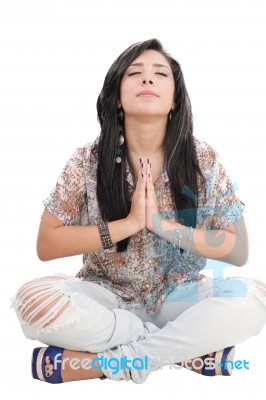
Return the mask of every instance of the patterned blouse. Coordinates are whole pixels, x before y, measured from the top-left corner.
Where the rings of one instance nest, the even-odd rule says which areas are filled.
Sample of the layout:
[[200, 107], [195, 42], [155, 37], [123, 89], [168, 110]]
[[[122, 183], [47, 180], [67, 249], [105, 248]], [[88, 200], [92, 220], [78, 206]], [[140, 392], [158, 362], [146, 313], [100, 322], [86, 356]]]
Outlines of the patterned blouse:
[[[156, 314], [167, 295], [180, 283], [201, 280], [204, 276], [200, 272], [206, 264], [206, 258], [193, 255], [185, 251], [179, 255], [178, 250], [172, 243], [167, 241], [156, 234], [145, 228], [130, 237], [129, 243], [126, 251], [117, 253], [117, 245], [105, 250], [102, 248], [83, 255], [83, 266], [76, 276], [82, 279], [95, 282], [115, 293], [119, 308], [128, 309], [143, 304], [148, 315]], [[95, 225], [101, 221], [101, 217], [96, 195], [96, 180], [97, 160], [91, 149], [94, 141], [77, 148], [64, 167], [50, 195], [43, 200], [43, 204], [51, 214], [67, 225]], [[217, 152], [208, 144], [199, 140], [194, 136], [199, 164], [205, 179], [207, 197], [204, 196], [204, 189], [199, 183], [199, 191], [197, 221], [196, 228], [205, 229], [222, 229], [232, 224], [241, 217], [245, 206], [236, 196], [234, 187], [227, 172], [224, 167]], [[164, 219], [175, 220], [175, 205], [172, 200], [168, 175], [164, 167], [159, 178], [154, 185], [160, 212]], [[131, 197], [134, 191], [133, 179], [127, 162], [126, 171]]]

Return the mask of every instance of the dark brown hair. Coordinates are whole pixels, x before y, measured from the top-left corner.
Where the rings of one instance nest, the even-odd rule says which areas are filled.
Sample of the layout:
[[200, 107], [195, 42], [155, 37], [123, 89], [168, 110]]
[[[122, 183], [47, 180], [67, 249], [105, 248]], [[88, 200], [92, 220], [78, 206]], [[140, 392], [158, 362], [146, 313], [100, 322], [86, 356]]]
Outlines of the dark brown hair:
[[[129, 214], [131, 205], [126, 178], [125, 159], [129, 161], [126, 139], [122, 147], [122, 162], [119, 164], [115, 162], [116, 150], [118, 146], [119, 126], [121, 122], [119, 121], [117, 104], [120, 96], [120, 86], [124, 73], [132, 62], [142, 53], [146, 50], [156, 50], [167, 58], [172, 70], [175, 84], [175, 93], [174, 97], [175, 107], [169, 119], [164, 140], [164, 153], [167, 173], [169, 178], [172, 197], [176, 207], [176, 219], [182, 219], [183, 225], [195, 227], [196, 223], [198, 202], [198, 185], [197, 180], [199, 176], [205, 182], [197, 159], [193, 132], [193, 121], [191, 105], [179, 63], [168, 54], [157, 39], [152, 39], [134, 44], [125, 50], [115, 61], [110, 68], [105, 78], [103, 86], [97, 101], [98, 120], [101, 126], [101, 132], [98, 140], [93, 149], [97, 154], [98, 159], [97, 174], [97, 198], [102, 217], [106, 221], [112, 221], [124, 218]], [[119, 241], [117, 249], [120, 253], [127, 249], [129, 238]]]

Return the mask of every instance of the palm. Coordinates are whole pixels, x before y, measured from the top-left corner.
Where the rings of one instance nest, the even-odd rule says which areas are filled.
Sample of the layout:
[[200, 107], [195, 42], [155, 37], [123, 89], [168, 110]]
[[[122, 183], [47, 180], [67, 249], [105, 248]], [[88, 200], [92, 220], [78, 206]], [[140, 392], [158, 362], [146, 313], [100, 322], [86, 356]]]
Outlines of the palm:
[[160, 230], [161, 224], [161, 218], [155, 191], [151, 176], [151, 169], [150, 164], [147, 164], [146, 167], [146, 226], [149, 230], [158, 232]]

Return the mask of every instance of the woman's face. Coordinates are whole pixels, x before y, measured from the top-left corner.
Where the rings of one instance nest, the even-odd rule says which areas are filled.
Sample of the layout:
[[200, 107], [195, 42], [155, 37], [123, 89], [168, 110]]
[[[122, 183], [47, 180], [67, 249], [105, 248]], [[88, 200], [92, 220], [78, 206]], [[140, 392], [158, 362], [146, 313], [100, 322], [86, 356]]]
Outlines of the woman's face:
[[120, 91], [120, 100], [118, 103], [118, 107], [122, 106], [124, 110], [125, 116], [134, 117], [149, 116], [166, 117], [170, 111], [174, 108], [174, 96], [175, 86], [172, 71], [168, 60], [160, 53], [154, 50], [146, 50], [134, 60], [132, 64], [126, 70], [121, 82]]

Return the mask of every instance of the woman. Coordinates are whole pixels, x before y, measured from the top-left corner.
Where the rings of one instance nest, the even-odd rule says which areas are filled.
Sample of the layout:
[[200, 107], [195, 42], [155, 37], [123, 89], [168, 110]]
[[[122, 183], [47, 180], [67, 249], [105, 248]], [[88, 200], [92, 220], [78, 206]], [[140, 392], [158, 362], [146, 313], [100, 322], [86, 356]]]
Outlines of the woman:
[[[76, 276], [53, 276], [36, 279], [23, 285], [14, 298], [13, 304], [26, 337], [46, 343], [49, 347], [38, 348], [33, 351], [32, 367], [33, 377], [52, 383], [94, 378], [121, 380], [132, 380], [136, 383], [143, 383], [151, 372], [170, 364], [177, 368], [184, 366], [204, 375], [230, 375], [233, 365], [234, 345], [258, 333], [266, 322], [266, 286], [264, 282], [249, 278], [217, 278], [215, 272], [224, 263], [242, 267], [248, 259], [248, 240], [243, 214], [244, 204], [236, 197], [232, 183], [215, 150], [193, 136], [192, 112], [180, 65], [164, 51], [159, 41], [154, 39], [132, 45], [121, 54], [108, 71], [97, 104], [101, 133], [95, 141], [77, 149], [65, 166], [51, 194], [44, 201], [45, 208], [40, 225], [37, 243], [38, 256], [42, 261], [83, 254], [83, 267]], [[199, 273], [205, 266], [207, 258], [212, 260], [214, 279], [209, 278]]]

